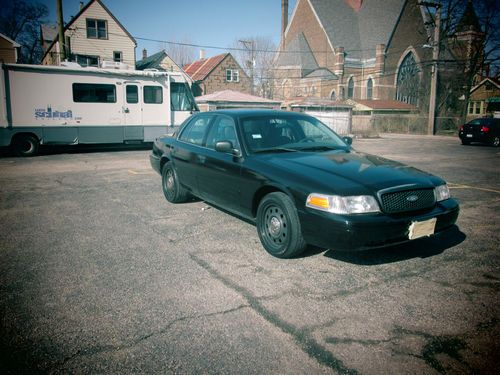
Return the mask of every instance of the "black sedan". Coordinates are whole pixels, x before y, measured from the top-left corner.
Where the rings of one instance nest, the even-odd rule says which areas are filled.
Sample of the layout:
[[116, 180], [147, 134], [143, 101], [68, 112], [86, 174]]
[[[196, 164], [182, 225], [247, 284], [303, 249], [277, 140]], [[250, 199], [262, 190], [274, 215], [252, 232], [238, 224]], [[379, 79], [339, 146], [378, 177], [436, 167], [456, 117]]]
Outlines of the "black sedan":
[[307, 245], [343, 250], [359, 250], [391, 245], [434, 234], [452, 226], [456, 221], [459, 211], [458, 203], [451, 197], [446, 183], [440, 178], [408, 166], [375, 156], [357, 152], [350, 147], [351, 139], [341, 137], [315, 118], [300, 113], [264, 110], [227, 110], [194, 114], [184, 123], [176, 136], [159, 138], [155, 142], [150, 157], [151, 165], [162, 177], [163, 192], [168, 201], [174, 203], [184, 202], [192, 195], [255, 223], [262, 245], [273, 256], [284, 258], [294, 257], [303, 252]]
[[498, 147], [500, 146], [500, 119], [496, 118], [477, 118], [460, 127], [459, 132], [459, 137], [463, 145], [467, 145], [472, 142], [476, 142], [488, 144]]

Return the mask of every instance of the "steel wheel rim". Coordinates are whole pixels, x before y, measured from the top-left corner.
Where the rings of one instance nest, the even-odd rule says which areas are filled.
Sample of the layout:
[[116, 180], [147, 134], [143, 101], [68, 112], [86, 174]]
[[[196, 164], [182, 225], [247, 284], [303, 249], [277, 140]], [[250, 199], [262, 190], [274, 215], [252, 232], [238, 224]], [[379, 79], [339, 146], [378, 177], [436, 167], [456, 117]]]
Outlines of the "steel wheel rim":
[[173, 192], [175, 183], [173, 172], [170, 168], [167, 172], [166, 177], [166, 190], [169, 192]]
[[494, 146], [498, 147], [500, 144], [500, 137], [495, 137], [493, 143]]
[[285, 245], [288, 238], [288, 232], [289, 224], [285, 214], [281, 208], [275, 205], [270, 205], [272, 206], [267, 207], [264, 213], [264, 220], [263, 233], [267, 243], [273, 247], [278, 249]]
[[34, 147], [32, 143], [33, 142], [31, 142], [27, 140], [23, 140], [21, 144], [21, 151], [24, 153], [28, 153], [32, 151]]

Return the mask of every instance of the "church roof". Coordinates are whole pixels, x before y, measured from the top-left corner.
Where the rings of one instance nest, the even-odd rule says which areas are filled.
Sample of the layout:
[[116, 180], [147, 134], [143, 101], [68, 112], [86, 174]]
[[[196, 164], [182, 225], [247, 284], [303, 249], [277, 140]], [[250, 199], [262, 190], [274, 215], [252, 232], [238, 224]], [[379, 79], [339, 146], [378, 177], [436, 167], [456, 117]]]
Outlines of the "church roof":
[[285, 51], [281, 51], [278, 58], [277, 63], [278, 66], [300, 66], [303, 72], [303, 75], [307, 75], [319, 67], [316, 61], [309, 45], [303, 33], [301, 32], [294, 37], [286, 46]]

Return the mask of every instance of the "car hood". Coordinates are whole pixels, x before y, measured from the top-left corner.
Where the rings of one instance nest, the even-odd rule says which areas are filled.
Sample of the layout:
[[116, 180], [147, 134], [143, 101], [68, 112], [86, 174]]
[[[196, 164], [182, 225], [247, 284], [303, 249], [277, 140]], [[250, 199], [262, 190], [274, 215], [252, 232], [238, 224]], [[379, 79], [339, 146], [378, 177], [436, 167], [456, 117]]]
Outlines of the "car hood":
[[259, 155], [266, 164], [276, 170], [282, 171], [281, 175], [291, 176], [295, 180], [307, 185], [313, 184], [314, 188], [321, 189], [317, 192], [345, 195], [364, 194], [372, 194], [379, 190], [403, 186], [410, 188], [418, 188], [433, 187], [445, 182], [437, 177], [412, 167], [384, 158], [351, 150], [338, 150], [329, 152], [294, 152], [274, 154]]

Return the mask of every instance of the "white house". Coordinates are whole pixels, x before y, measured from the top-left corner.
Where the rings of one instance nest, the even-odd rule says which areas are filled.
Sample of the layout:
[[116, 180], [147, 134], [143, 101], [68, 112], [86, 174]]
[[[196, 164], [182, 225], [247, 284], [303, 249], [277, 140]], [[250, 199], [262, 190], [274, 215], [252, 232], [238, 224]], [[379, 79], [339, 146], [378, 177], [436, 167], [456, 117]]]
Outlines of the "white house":
[[[85, 5], [81, 4], [80, 10], [64, 28], [66, 59], [77, 63], [83, 66], [101, 66], [105, 63], [118, 63], [122, 63], [134, 68], [136, 63], [135, 56], [136, 41], [124, 27], [100, 0], [91, 0]], [[57, 34], [43, 55], [42, 65], [61, 65], [60, 57], [61, 47], [58, 40]]]

